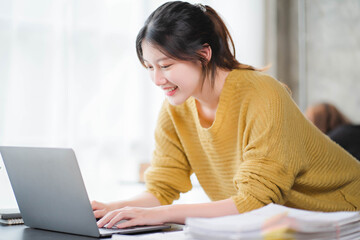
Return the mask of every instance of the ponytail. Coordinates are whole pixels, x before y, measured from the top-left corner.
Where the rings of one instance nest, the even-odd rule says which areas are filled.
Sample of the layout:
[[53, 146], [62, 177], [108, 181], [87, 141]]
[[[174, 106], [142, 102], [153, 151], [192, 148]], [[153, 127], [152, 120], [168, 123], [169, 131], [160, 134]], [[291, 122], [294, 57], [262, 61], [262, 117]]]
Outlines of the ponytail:
[[216, 68], [211, 70], [212, 79], [214, 79], [214, 75], [217, 66], [218, 67], [228, 70], [239, 69], [258, 70], [253, 67], [249, 65], [243, 64], [236, 60], [236, 55], [235, 46], [233, 40], [229, 31], [224, 22], [215, 10], [211, 7], [207, 5], [201, 5], [205, 10], [204, 12], [212, 22], [214, 27], [214, 37], [218, 38], [219, 47], [219, 51], [218, 56], [220, 57], [214, 59], [215, 63], [212, 67]]

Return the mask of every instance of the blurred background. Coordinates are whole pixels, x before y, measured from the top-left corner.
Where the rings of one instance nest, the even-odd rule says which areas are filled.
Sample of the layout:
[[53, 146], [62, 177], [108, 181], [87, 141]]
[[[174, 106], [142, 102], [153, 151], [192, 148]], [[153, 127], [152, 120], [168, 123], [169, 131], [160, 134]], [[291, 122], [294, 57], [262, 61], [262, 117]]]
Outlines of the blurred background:
[[[115, 191], [105, 187], [99, 188], [97, 184], [112, 183], [135, 184], [139, 179], [140, 164], [150, 162], [154, 145], [153, 134], [159, 109], [165, 95], [152, 84], [148, 75], [137, 59], [135, 49], [135, 38], [148, 15], [165, 1], [151, 0], [0, 0], [0, 145], [55, 147], [69, 147], [75, 150], [90, 196], [107, 200], [116, 196], [102, 197], [106, 192]], [[259, 67], [271, 64], [269, 73], [290, 87], [295, 101], [303, 112], [310, 105], [321, 102], [331, 102], [354, 122], [360, 122], [360, 0], [220, 0], [190, 1], [210, 5], [223, 17], [234, 39], [237, 59], [243, 63]], [[14, 200], [4, 167], [0, 161], [0, 207], [14, 206]]]

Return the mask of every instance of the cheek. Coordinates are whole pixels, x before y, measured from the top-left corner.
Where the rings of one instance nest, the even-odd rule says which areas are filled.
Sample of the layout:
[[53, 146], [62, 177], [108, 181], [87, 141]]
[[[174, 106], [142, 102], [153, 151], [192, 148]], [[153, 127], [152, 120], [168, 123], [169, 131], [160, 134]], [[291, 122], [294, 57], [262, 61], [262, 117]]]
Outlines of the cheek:
[[176, 74], [173, 74], [173, 77], [176, 77], [176, 79], [181, 81], [182, 83], [182, 85], [186, 85], [188, 86], [198, 84], [199, 80], [201, 77], [201, 70], [198, 69], [193, 66], [183, 66], [176, 69]]

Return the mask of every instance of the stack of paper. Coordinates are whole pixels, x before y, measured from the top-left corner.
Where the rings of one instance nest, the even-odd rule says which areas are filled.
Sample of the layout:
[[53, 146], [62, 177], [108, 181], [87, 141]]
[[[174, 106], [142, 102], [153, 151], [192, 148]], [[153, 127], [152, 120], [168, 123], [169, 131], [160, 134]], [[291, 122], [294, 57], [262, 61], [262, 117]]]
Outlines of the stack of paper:
[[19, 209], [11, 208], [13, 209], [0, 209], [0, 224], [5, 225], [13, 225], [24, 224], [23, 220], [21, 217], [21, 215]]
[[319, 240], [340, 239], [347, 240], [360, 239], [360, 212], [320, 212], [308, 211], [290, 208], [274, 204], [270, 204], [262, 208], [242, 214], [215, 218], [188, 218], [186, 221], [186, 233], [193, 238], [210, 240], [215, 239], [229, 240], [242, 239], [313, 239]]

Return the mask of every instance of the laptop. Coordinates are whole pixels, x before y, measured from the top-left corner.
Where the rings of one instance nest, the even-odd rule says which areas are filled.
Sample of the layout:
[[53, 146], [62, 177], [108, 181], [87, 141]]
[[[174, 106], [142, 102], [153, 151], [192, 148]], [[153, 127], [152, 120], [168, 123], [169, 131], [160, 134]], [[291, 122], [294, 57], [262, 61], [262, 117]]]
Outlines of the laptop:
[[171, 227], [167, 225], [145, 226], [139, 226], [122, 229], [113, 229], [98, 228], [77, 161], [73, 149], [57, 148], [8, 147], [0, 147], [0, 151], [6, 169], [25, 225], [34, 228], [80, 235], [95, 237], [108, 237], [115, 233], [126, 234], [160, 230]]

